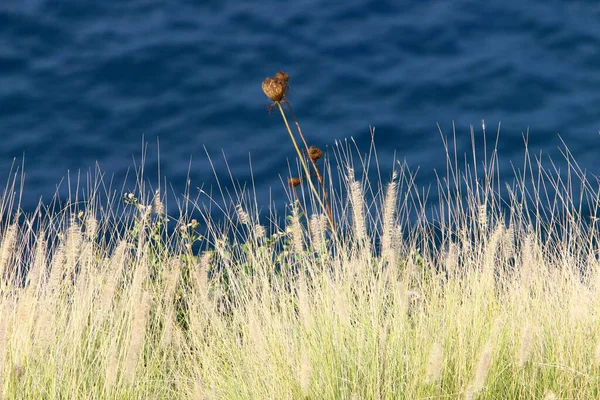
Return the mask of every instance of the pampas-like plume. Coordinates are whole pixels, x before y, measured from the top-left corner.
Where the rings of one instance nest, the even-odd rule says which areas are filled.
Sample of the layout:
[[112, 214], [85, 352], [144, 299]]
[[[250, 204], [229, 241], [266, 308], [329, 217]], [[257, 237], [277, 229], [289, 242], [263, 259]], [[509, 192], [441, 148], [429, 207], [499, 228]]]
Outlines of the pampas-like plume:
[[138, 361], [143, 348], [150, 304], [151, 296], [149, 292], [144, 291], [139, 300], [133, 302], [131, 312], [133, 316], [131, 327], [131, 335], [125, 359], [125, 362], [123, 372], [123, 380], [126, 385], [134, 385], [135, 377]]
[[445, 267], [449, 274], [453, 276], [457, 272], [459, 252], [458, 249], [458, 245], [455, 243], [450, 243], [448, 247], [448, 251], [447, 251], [444, 263]]
[[313, 324], [313, 317], [311, 312], [309, 295], [307, 282], [304, 273], [300, 273], [297, 283], [298, 307], [302, 323], [307, 331], [311, 331]]
[[42, 279], [46, 273], [47, 265], [46, 255], [47, 249], [47, 242], [42, 233], [36, 240], [35, 254], [33, 262], [31, 268], [27, 274], [27, 278], [29, 287], [32, 288], [35, 292], [39, 292], [42, 283]]
[[327, 216], [323, 214], [313, 214], [310, 220], [310, 230], [312, 241], [312, 245], [313, 249], [318, 250], [323, 249], [324, 245], [324, 240], [325, 230], [327, 226]]
[[235, 209], [236, 209], [236, 212], [238, 219], [242, 224], [247, 225], [250, 223], [250, 218], [247, 212], [243, 209], [241, 204], [238, 204]]
[[425, 381], [426, 384], [431, 384], [436, 382], [440, 380], [442, 376], [444, 357], [443, 351], [443, 347], [439, 343], [435, 343], [432, 347], [429, 355], [428, 364]]
[[255, 224], [254, 227], [253, 231], [256, 239], [260, 239], [265, 237], [266, 235], [266, 229], [263, 225], [259, 224]]
[[156, 190], [153, 202], [153, 207], [155, 214], [159, 216], [163, 216], [165, 213], [165, 208], [164, 204], [161, 199], [160, 192], [160, 190]]
[[121, 240], [113, 252], [111, 257], [107, 275], [101, 291], [97, 310], [94, 316], [96, 324], [101, 323], [104, 319], [111, 307], [117, 288], [123, 270], [128, 261], [127, 257], [128, 253], [129, 243], [125, 240]]
[[392, 178], [392, 181], [388, 183], [386, 190], [383, 214], [383, 229], [381, 241], [382, 245], [382, 253], [389, 263], [393, 251], [392, 248], [392, 234], [394, 223], [394, 217], [396, 205], [397, 193], [397, 182], [395, 181], [397, 174], [394, 170]]
[[18, 229], [16, 224], [10, 224], [6, 230], [2, 239], [2, 244], [0, 250], [0, 279], [4, 279], [11, 280], [13, 272], [13, 267], [14, 255], [17, 237], [17, 233]]
[[172, 258], [169, 263], [172, 269], [165, 271], [165, 287], [163, 301], [164, 323], [161, 344], [162, 348], [168, 348], [171, 344], [173, 337], [173, 321], [175, 317], [174, 314], [174, 303], [176, 290], [179, 282], [180, 274], [182, 267], [182, 262], [176, 258]]
[[529, 361], [531, 355], [533, 336], [532, 328], [530, 324], [526, 324], [523, 329], [521, 335], [521, 342], [519, 352], [519, 359], [518, 363], [519, 367], [524, 367], [525, 363]]
[[[266, 360], [267, 353], [263, 339], [264, 339], [264, 335], [261, 328], [261, 322], [259, 317], [255, 311], [250, 311], [248, 317], [248, 333], [250, 341], [259, 360]], [[257, 306], [256, 304], [251, 307], [255, 309], [260, 306]]]
[[556, 400], [557, 398], [553, 391], [549, 390], [547, 390], [544, 395], [543, 400]]
[[404, 282], [400, 281], [395, 283], [394, 291], [394, 295], [395, 309], [397, 309], [401, 318], [407, 314], [408, 310], [408, 304], [409, 300], [407, 287]]
[[487, 379], [491, 365], [492, 353], [493, 349], [491, 341], [484, 348], [479, 358], [475, 375], [474, 379], [472, 383], [469, 391], [473, 397], [480, 393], [485, 387], [485, 383]]
[[594, 367], [596, 368], [600, 367], [600, 339], [597, 339], [597, 341], [594, 352]]
[[503, 239], [503, 244], [505, 255], [506, 258], [514, 256], [515, 249], [514, 242], [514, 228], [510, 225], [505, 231]]
[[66, 255], [65, 246], [61, 243], [56, 250], [52, 257], [51, 269], [49, 278], [48, 279], [47, 292], [57, 292], [63, 279], [63, 277], [65, 266]]
[[523, 241], [521, 252], [521, 256], [522, 264], [520, 270], [521, 285], [525, 290], [531, 285], [533, 280], [535, 276], [534, 274], [536, 261], [537, 247], [535, 239], [532, 233], [527, 233]]
[[204, 400], [210, 398], [205, 396], [205, 385], [204, 380], [202, 376], [199, 376], [195, 379], [194, 384], [194, 390], [193, 399], [196, 400]]
[[81, 247], [82, 239], [83, 241], [81, 227], [77, 221], [73, 216], [70, 221], [69, 227], [67, 231], [67, 235], [65, 245], [66, 249], [67, 261], [67, 265], [74, 268], [74, 267], [77, 262], [79, 254]]
[[92, 241], [96, 238], [98, 226], [98, 222], [94, 214], [90, 212], [87, 216], [85, 222], [85, 235], [88, 240]]
[[485, 204], [483, 204], [478, 207], [478, 221], [482, 232], [486, 230], [487, 226], [487, 208]]
[[33, 343], [33, 337], [32, 333], [34, 329], [36, 319], [39, 313], [38, 308], [39, 302], [32, 292], [26, 291], [22, 297], [18, 299], [16, 306], [16, 311], [13, 335], [13, 362], [19, 365], [26, 364], [26, 357], [30, 354]]
[[350, 194], [350, 198], [353, 215], [353, 223], [355, 238], [359, 245], [364, 245], [366, 240], [366, 235], [367, 233], [364, 215], [364, 202], [362, 190], [360, 183], [354, 179], [354, 170], [350, 167], [348, 174], [348, 178]]
[[40, 352], [44, 352], [51, 344], [55, 338], [55, 334], [57, 327], [55, 323], [57, 304], [64, 276], [65, 268], [65, 261], [66, 257], [64, 244], [60, 243], [52, 256], [51, 268], [45, 293], [41, 298], [42, 302], [41, 306], [45, 312], [40, 314], [35, 324], [35, 340]]
[[[11, 337], [12, 326], [14, 322], [13, 312], [13, 308], [9, 301], [5, 300], [0, 304], [0, 382], [4, 382], [4, 372], [6, 368], [6, 357]], [[1, 390], [0, 394], [2, 394]]]
[[202, 299], [204, 305], [208, 300], [208, 271], [210, 271], [212, 258], [213, 258], [213, 253], [209, 251], [205, 251], [202, 255], [196, 267], [195, 275], [196, 289], [198, 296]]
[[167, 270], [165, 274], [165, 292], [163, 298], [164, 303], [167, 305], [172, 305], [174, 301], [174, 296], [179, 282], [180, 274], [182, 267], [183, 262], [179, 259], [175, 257], [169, 260], [170, 270]]
[[298, 208], [294, 206], [292, 213], [292, 218], [291, 223], [288, 229], [292, 239], [293, 249], [298, 254], [302, 253], [304, 249], [303, 239], [303, 235], [302, 226], [301, 226], [298, 212]]
[[350, 327], [351, 321], [349, 306], [349, 300], [343, 290], [338, 290], [335, 296], [335, 305], [338, 317], [340, 322], [344, 328]]
[[485, 245], [484, 262], [484, 270], [489, 272], [493, 272], [496, 266], [495, 257], [496, 253], [499, 248], [500, 241], [502, 240], [504, 233], [504, 227], [501, 223], [496, 228], [490, 238]]
[[311, 369], [312, 371], [311, 365], [311, 361], [310, 357], [308, 353], [308, 347], [304, 347], [302, 351], [302, 357], [300, 365], [299, 377], [299, 381], [302, 394], [304, 397], [308, 397], [310, 394], [310, 383]]
[[110, 345], [106, 359], [105, 374], [105, 378], [104, 385], [105, 391], [110, 392], [112, 388], [114, 388], [117, 382], [117, 378], [119, 366], [118, 355], [118, 343], [114, 340]]

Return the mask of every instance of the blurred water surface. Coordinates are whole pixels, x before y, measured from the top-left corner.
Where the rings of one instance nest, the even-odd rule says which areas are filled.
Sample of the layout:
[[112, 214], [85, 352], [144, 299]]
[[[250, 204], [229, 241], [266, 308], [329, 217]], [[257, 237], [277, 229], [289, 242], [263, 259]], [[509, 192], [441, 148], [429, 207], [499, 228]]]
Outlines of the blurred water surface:
[[384, 174], [390, 175], [393, 155], [419, 170], [418, 184], [435, 185], [435, 171], [444, 169], [444, 152], [436, 123], [449, 135], [455, 123], [460, 154], [471, 150], [469, 126], [474, 125], [477, 140], [481, 140], [481, 120], [485, 120], [489, 136], [502, 124], [499, 146], [502, 175], [511, 176], [510, 160], [522, 160], [523, 134], [529, 129], [531, 150], [557, 156], [561, 136], [583, 167], [598, 174], [600, 88], [600, 3], [593, 1], [429, 1], [365, 1], [327, 2], [304, 0], [292, 2], [168, 1], [2, 0], [0, 8], [0, 176], [7, 176], [13, 158], [25, 156], [25, 209], [33, 208], [41, 198], [48, 201], [63, 177], [94, 169], [95, 163], [119, 185], [147, 142], [146, 174], [156, 179], [159, 148], [161, 173], [178, 193], [183, 190], [188, 173], [193, 186], [214, 187], [215, 179], [204, 150], [208, 151], [223, 179], [229, 179], [221, 152], [225, 154], [233, 176], [241, 182], [250, 182], [249, 157], [259, 200], [282, 204], [284, 198], [279, 175], [287, 176], [287, 160], [295, 156], [279, 115], [266, 110], [267, 100], [260, 88], [261, 80], [283, 68], [291, 77], [290, 99], [310, 143], [328, 149], [338, 140], [353, 137], [365, 152], [371, 139], [369, 126], [376, 127], [375, 140]]

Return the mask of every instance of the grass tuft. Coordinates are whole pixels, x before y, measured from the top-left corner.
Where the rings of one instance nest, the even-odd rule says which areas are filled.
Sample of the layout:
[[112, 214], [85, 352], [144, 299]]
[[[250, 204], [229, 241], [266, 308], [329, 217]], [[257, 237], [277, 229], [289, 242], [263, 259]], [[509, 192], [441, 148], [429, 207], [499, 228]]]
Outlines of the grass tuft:
[[[222, 181], [215, 190], [192, 195], [189, 186], [180, 197], [153, 188], [140, 165], [133, 191], [115, 191], [99, 172], [89, 182], [84, 201], [75, 193], [29, 212], [19, 209], [14, 189], [19, 178], [12, 175], [0, 203], [0, 398], [196, 399], [401, 399], [596, 398], [600, 390], [600, 276], [598, 216], [600, 197], [596, 178], [591, 178], [576, 163], [566, 148], [564, 168], [531, 157], [526, 146], [523, 165], [510, 177], [500, 177], [497, 151], [459, 160], [455, 146], [442, 134], [448, 167], [429, 192], [415, 185], [415, 174], [404, 162], [391, 166], [389, 183], [383, 180], [374, 145], [364, 155], [350, 142], [339, 142], [325, 152], [308, 145], [286, 97], [289, 76], [281, 71], [263, 85], [284, 117], [286, 104], [307, 152], [294, 145], [299, 163], [294, 180], [283, 180], [288, 196], [285, 216], [269, 205], [258, 205], [254, 189]], [[177, 210], [170, 214], [168, 204], [177, 204]], [[294, 135], [285, 119], [287, 135]]]

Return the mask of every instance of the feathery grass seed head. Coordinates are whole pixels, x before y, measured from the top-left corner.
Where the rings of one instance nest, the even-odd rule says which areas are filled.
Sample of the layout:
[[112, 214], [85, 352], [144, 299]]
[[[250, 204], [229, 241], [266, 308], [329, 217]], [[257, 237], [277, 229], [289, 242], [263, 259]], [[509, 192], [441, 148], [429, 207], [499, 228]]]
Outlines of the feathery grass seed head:
[[491, 365], [492, 354], [493, 348], [491, 342], [484, 347], [479, 358], [475, 375], [471, 388], [473, 395], [479, 394], [485, 387], [485, 383], [487, 379]]
[[396, 173], [394, 170], [392, 181], [387, 186], [385, 197], [383, 214], [382, 229], [383, 229], [381, 241], [382, 245], [382, 253], [388, 260], [391, 264], [392, 258], [392, 240], [394, 220], [395, 208], [397, 196], [397, 182], [395, 181]]
[[549, 390], [547, 390], [544, 395], [543, 400], [556, 400], [557, 398], [553, 391]]
[[138, 360], [142, 351], [144, 343], [146, 330], [146, 326], [148, 319], [151, 300], [151, 295], [148, 291], [144, 291], [138, 301], [133, 302], [131, 311], [133, 318], [131, 328], [131, 334], [124, 365], [123, 376], [125, 383], [130, 385], [134, 383]]
[[262, 238], [266, 236], [266, 229], [263, 225], [259, 224], [255, 224], [254, 227], [254, 234], [257, 239], [258, 239]]
[[239, 203], [236, 207], [236, 213], [238, 217], [238, 219], [242, 224], [247, 225], [250, 223], [250, 219], [248, 214], [242, 207]]
[[523, 367], [529, 360], [531, 356], [531, 350], [532, 346], [533, 336], [532, 328], [530, 324], [526, 324], [522, 332], [521, 337], [521, 341], [519, 353], [519, 359], [518, 363], [519, 367]]
[[305, 347], [303, 352], [302, 357], [300, 368], [300, 373], [299, 380], [301, 390], [304, 397], [309, 397], [310, 393], [310, 387], [311, 365], [311, 361], [308, 352]]
[[287, 228], [292, 240], [292, 245], [295, 252], [299, 254], [304, 251], [303, 238], [304, 235], [300, 221], [300, 217], [298, 212], [298, 208], [295, 206], [293, 207], [291, 223]]
[[440, 380], [442, 375], [444, 356], [443, 351], [443, 347], [439, 343], [435, 343], [432, 347], [429, 355], [428, 364], [425, 382], [428, 384], [434, 383]]
[[16, 223], [12, 223], [14, 224], [9, 225], [7, 229], [4, 234], [2, 241], [0, 253], [0, 277], [4, 277], [7, 271], [12, 274], [12, 265], [14, 258], [14, 252], [17, 240], [17, 227]]
[[350, 200], [352, 208], [354, 231], [356, 240], [362, 245], [366, 241], [367, 232], [364, 215], [364, 202], [362, 189], [360, 183], [354, 179], [354, 170], [351, 168], [348, 173], [349, 179]]
[[158, 189], [155, 193], [153, 205], [154, 207], [154, 211], [156, 215], [160, 216], [164, 215], [165, 211], [164, 203], [162, 201], [160, 196], [160, 192]]
[[594, 354], [594, 367], [596, 368], [600, 367], [600, 339], [598, 339], [595, 347]]
[[478, 221], [483, 231], [487, 226], [487, 208], [485, 204], [483, 204], [478, 207]]
[[98, 221], [93, 213], [89, 213], [85, 221], [85, 234], [88, 240], [94, 240], [96, 237], [98, 225]]
[[325, 235], [325, 231], [327, 227], [328, 220], [326, 214], [313, 214], [309, 222], [313, 248], [317, 249], [319, 250], [323, 248]]

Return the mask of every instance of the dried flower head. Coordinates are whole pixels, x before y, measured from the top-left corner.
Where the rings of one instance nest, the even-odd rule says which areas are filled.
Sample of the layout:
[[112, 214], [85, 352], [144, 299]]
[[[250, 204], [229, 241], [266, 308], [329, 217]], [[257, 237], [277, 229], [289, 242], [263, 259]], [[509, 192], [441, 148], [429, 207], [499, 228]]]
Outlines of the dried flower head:
[[309, 157], [313, 162], [318, 160], [318, 159], [322, 158], [323, 154], [321, 150], [318, 148], [314, 146], [312, 146], [308, 149], [308, 153]]
[[289, 75], [283, 71], [279, 71], [273, 78], [279, 80], [280, 80], [287, 84], [287, 83], [289, 80]]
[[280, 79], [270, 78], [266, 78], [262, 83], [262, 89], [266, 96], [272, 100], [278, 102], [282, 100], [285, 95], [287, 88], [286, 82]]
[[292, 187], [296, 187], [300, 185], [301, 183], [301, 178], [293, 177], [292, 178], [288, 178], [288, 184]]

